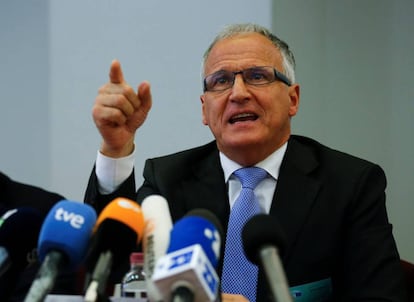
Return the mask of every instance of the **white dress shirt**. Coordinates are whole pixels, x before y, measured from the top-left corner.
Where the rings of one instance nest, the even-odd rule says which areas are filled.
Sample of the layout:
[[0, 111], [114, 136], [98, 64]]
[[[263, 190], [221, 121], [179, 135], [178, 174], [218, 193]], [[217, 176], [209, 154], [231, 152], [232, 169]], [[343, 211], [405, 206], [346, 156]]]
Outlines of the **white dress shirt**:
[[108, 157], [104, 155], [99, 151], [97, 153], [97, 157], [95, 165], [95, 171], [97, 176], [98, 182], [98, 189], [101, 194], [109, 194], [116, 190], [128, 177], [132, 173], [135, 161], [135, 147], [134, 150], [130, 155], [120, 158], [114, 158]]
[[[254, 165], [263, 169], [268, 173], [268, 177], [266, 178], [258, 184], [254, 191], [260, 206], [263, 213], [269, 213], [279, 174], [281, 163], [287, 147], [287, 142], [283, 145], [264, 160]], [[231, 209], [241, 190], [241, 183], [237, 177], [233, 175], [233, 172], [242, 167], [237, 163], [233, 161], [220, 152], [220, 160], [224, 173], [225, 181], [228, 188], [230, 207]]]

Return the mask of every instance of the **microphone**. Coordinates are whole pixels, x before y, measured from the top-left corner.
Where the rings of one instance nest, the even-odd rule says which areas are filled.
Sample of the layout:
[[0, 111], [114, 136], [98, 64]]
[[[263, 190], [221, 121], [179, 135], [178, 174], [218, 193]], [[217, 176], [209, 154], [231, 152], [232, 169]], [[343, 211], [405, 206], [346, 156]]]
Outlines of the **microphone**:
[[36, 253], [36, 247], [41, 226], [44, 218], [38, 210], [28, 207], [22, 207], [11, 209], [5, 212], [0, 219], [0, 301], [6, 301], [14, 289], [19, 275], [33, 260], [31, 256]]
[[97, 301], [105, 295], [107, 281], [111, 274], [111, 269], [120, 267], [124, 260], [129, 258], [130, 253], [137, 247], [142, 238], [144, 223], [143, 215], [140, 206], [135, 202], [126, 198], [119, 197], [110, 202], [102, 211], [98, 218], [93, 230], [93, 234], [89, 251], [85, 262], [88, 274], [86, 282], [90, 285], [86, 288], [84, 302]]
[[172, 221], [167, 201], [165, 198], [159, 195], [150, 195], [143, 200], [141, 207], [143, 213], [145, 225], [143, 241], [144, 265], [144, 271], [146, 279], [145, 278], [147, 289], [147, 294], [149, 301], [162, 301], [162, 296], [153, 282], [152, 278], [157, 260], [166, 253], [170, 239], [169, 235], [172, 228]]
[[78, 202], [66, 200], [62, 200], [53, 206], [47, 215], [40, 231], [37, 249], [39, 258], [42, 263], [35, 279], [24, 301], [27, 302], [38, 302], [43, 301], [46, 296], [53, 288], [58, 272], [62, 270], [75, 270], [82, 262], [86, 253], [93, 226], [96, 220], [96, 214], [93, 208], [89, 205]]
[[244, 226], [242, 232], [242, 240], [245, 253], [247, 258], [253, 263], [262, 267], [264, 271], [274, 300], [278, 302], [292, 302], [293, 300], [279, 255], [279, 251], [283, 251], [285, 240], [285, 235], [276, 220], [269, 215], [265, 214], [259, 214], [252, 217]]
[[43, 220], [42, 216], [39, 211], [29, 207], [22, 207], [6, 211], [0, 219], [0, 248], [1, 252], [0, 257], [0, 276], [2, 276], [10, 269], [12, 265], [16, 268], [23, 269], [28, 264], [26, 259], [28, 254], [36, 247], [39, 233]]
[[210, 211], [203, 209], [195, 209], [179, 220], [174, 225], [171, 232], [170, 243], [166, 255], [161, 257], [157, 262], [152, 279], [164, 298], [164, 301], [194, 301], [198, 302], [215, 301], [218, 295], [219, 281], [216, 271], [217, 264], [220, 256], [221, 242], [223, 235], [223, 231], [219, 221]]

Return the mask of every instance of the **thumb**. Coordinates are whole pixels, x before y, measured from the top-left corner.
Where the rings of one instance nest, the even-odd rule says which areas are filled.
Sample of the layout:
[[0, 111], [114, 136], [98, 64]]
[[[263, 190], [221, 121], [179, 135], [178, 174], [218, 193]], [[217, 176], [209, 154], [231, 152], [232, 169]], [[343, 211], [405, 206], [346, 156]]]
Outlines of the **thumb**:
[[123, 83], [124, 81], [123, 75], [120, 63], [117, 59], [113, 60], [111, 64], [109, 76], [110, 80], [111, 83], [118, 84]]

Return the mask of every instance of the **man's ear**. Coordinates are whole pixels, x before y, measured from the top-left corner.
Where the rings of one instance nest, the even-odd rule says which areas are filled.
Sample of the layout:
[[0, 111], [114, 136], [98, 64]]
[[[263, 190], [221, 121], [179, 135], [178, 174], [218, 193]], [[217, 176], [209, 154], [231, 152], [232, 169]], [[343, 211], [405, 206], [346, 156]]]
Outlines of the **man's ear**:
[[289, 114], [291, 117], [296, 115], [299, 109], [300, 99], [300, 88], [299, 84], [292, 84], [289, 88], [290, 105]]
[[202, 109], [202, 122], [204, 125], [208, 125], [208, 124], [205, 112], [205, 96], [204, 94], [200, 96], [201, 105]]

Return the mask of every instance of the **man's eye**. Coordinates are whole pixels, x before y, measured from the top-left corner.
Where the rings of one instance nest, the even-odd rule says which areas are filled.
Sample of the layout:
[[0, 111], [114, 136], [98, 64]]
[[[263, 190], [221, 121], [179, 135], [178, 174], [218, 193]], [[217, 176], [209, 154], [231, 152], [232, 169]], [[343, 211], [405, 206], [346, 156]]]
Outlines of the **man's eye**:
[[230, 82], [230, 78], [226, 75], [218, 75], [214, 77], [212, 82], [213, 82], [214, 85], [219, 85], [228, 84], [226, 83]]
[[258, 82], [265, 81], [269, 81], [270, 79], [269, 74], [265, 72], [261, 71], [253, 71], [249, 74], [248, 79], [249, 77], [250, 81]]

